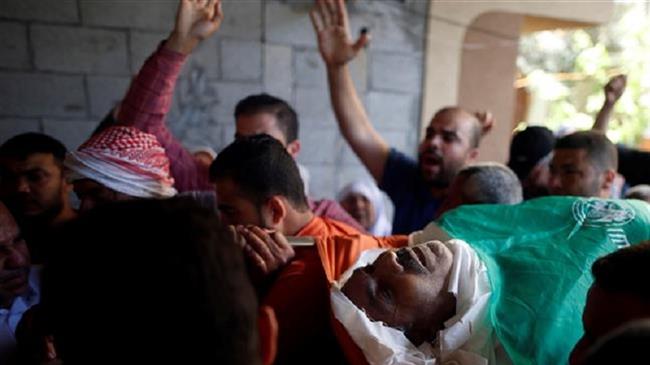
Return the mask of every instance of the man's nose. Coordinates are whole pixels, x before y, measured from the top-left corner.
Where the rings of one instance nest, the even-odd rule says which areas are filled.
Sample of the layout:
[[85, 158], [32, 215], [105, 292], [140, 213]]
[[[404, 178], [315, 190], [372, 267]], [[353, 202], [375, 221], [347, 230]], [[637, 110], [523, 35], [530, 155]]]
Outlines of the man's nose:
[[440, 149], [442, 145], [442, 138], [440, 134], [436, 134], [429, 138], [429, 146], [434, 148], [436, 149]]
[[28, 264], [26, 256], [20, 251], [17, 248], [13, 247], [9, 249], [10, 251], [6, 258], [4, 266], [5, 268], [10, 269], [20, 268], [25, 266]]
[[395, 251], [391, 251], [390, 253], [386, 255], [382, 258], [384, 262], [376, 266], [377, 275], [390, 275], [404, 271], [404, 269], [401, 264], [397, 261], [397, 256]]
[[548, 178], [548, 187], [551, 189], [557, 189], [561, 187], [561, 180], [558, 174], [552, 173], [551, 173]]
[[17, 191], [22, 193], [26, 193], [30, 192], [30, 188], [26, 178], [22, 177], [19, 177], [16, 181], [16, 187]]

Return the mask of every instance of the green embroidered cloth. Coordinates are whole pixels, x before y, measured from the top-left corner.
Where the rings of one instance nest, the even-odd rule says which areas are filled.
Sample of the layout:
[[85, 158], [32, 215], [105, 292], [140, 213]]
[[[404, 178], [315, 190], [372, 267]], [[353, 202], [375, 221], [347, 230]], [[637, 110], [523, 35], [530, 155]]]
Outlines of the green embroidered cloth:
[[489, 314], [499, 339], [514, 364], [566, 364], [571, 350], [583, 332], [581, 318], [588, 290], [592, 283], [591, 266], [596, 259], [621, 247], [650, 239], [650, 205], [641, 201], [592, 199], [569, 197], [548, 197], [531, 200], [515, 206], [487, 205], [463, 206], [446, 214], [436, 223], [452, 237], [461, 239], [473, 246], [486, 265], [493, 290]]

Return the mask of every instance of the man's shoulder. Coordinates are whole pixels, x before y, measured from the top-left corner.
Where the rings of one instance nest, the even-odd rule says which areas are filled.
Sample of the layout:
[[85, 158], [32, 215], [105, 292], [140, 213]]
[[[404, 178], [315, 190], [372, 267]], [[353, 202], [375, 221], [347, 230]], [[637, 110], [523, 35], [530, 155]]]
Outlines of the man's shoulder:
[[315, 216], [310, 223], [301, 230], [299, 235], [306, 236], [321, 236], [325, 237], [344, 236], [354, 236], [362, 234], [360, 230], [342, 221], [324, 216]]
[[418, 163], [416, 159], [400, 151], [391, 146], [388, 157], [386, 161], [386, 168], [393, 168], [408, 169], [417, 171], [418, 167]]
[[382, 178], [379, 187], [386, 192], [393, 198], [391, 195], [399, 191], [406, 190], [410, 191], [420, 186], [424, 185], [416, 159], [391, 147], [385, 166]]

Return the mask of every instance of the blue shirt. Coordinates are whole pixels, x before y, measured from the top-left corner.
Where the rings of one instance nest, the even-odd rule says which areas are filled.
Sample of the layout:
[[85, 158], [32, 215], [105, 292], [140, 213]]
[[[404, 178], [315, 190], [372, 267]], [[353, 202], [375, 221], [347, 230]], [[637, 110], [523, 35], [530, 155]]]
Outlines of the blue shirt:
[[14, 355], [16, 345], [15, 332], [19, 322], [25, 312], [40, 301], [40, 267], [32, 266], [29, 277], [29, 288], [26, 293], [15, 298], [9, 309], [0, 309], [0, 364], [6, 364]]
[[417, 161], [391, 147], [385, 166], [380, 188], [387, 193], [395, 207], [392, 234], [407, 234], [417, 230], [420, 230], [433, 220], [437, 211], [441, 204], [441, 199], [432, 197], [431, 190], [422, 177]]

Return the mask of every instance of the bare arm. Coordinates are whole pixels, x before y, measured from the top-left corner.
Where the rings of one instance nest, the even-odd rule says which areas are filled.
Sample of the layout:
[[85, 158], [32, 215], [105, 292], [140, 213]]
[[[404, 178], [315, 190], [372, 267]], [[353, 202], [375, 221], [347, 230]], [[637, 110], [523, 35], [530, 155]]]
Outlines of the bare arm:
[[605, 101], [603, 106], [597, 115], [593, 127], [592, 125], [592, 130], [604, 133], [607, 131], [610, 117], [616, 103], [620, 98], [624, 91], [626, 86], [626, 75], [616, 75], [604, 86], [605, 97]]
[[330, 96], [331, 102], [342, 134], [353, 150], [377, 182], [381, 183], [384, 171], [384, 167], [389, 154], [389, 147], [385, 140], [380, 136], [371, 123], [356, 91], [347, 65], [369, 41], [369, 36], [365, 33], [361, 35], [357, 41], [352, 43], [349, 34], [349, 26], [347, 13], [343, 0], [317, 0], [315, 5], [310, 14], [318, 40], [319, 50], [327, 68]]

